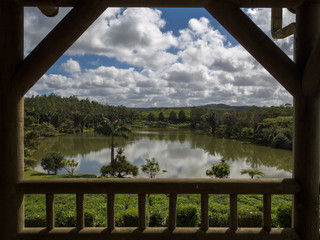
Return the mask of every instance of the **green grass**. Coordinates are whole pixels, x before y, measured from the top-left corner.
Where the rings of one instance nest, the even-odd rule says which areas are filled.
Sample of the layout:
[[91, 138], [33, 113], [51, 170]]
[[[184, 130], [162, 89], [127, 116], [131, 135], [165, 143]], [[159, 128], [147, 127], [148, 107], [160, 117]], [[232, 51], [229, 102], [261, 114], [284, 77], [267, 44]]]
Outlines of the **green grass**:
[[[238, 195], [239, 226], [244, 227], [261, 227], [262, 223], [263, 201], [263, 195], [252, 194], [254, 195]], [[107, 194], [85, 194], [84, 206], [85, 212], [85, 222], [87, 227], [106, 227], [107, 217], [106, 207], [107, 207]], [[115, 210], [116, 226], [122, 227], [127, 226], [133, 226], [137, 223], [138, 199], [138, 194], [116, 194], [115, 199]], [[149, 225], [153, 227], [157, 226], [164, 227], [168, 225], [169, 203], [169, 197], [164, 194], [147, 194], [146, 207]], [[201, 200], [200, 194], [179, 194], [177, 203], [178, 215], [183, 218], [178, 224], [189, 226], [199, 226], [200, 222], [199, 216], [200, 212]], [[75, 226], [76, 222], [76, 198], [75, 194], [55, 194], [55, 205], [56, 227], [70, 227]], [[45, 194], [25, 194], [25, 222], [27, 227], [44, 227], [46, 219], [45, 214]], [[229, 220], [229, 195], [225, 195], [209, 194], [209, 222], [211, 227], [227, 227]], [[290, 227], [292, 195], [272, 195], [272, 227]], [[61, 175], [49, 175], [32, 170], [27, 170], [25, 173], [25, 178], [69, 178], [70, 176], [65, 174]], [[80, 178], [95, 177], [95, 175], [83, 174], [79, 174], [71, 177]], [[183, 216], [189, 216], [191, 222], [186, 221]]]
[[24, 178], [30, 179], [31, 178], [35, 179], [40, 178], [96, 178], [96, 175], [92, 174], [75, 174], [71, 176], [67, 174], [57, 174], [57, 175], [42, 173], [44, 172], [40, 172], [30, 169], [26, 169], [24, 172]]

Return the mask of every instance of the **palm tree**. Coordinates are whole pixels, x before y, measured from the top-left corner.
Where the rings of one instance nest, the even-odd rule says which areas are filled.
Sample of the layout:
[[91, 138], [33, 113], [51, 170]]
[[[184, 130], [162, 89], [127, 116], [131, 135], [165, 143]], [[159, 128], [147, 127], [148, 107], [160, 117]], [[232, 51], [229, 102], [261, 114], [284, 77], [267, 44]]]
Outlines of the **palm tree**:
[[246, 174], [248, 174], [253, 180], [254, 176], [258, 176], [263, 177], [264, 175], [264, 174], [261, 170], [257, 169], [242, 169], [241, 171], [241, 175]]
[[114, 152], [114, 148], [115, 146], [114, 141], [114, 137], [122, 137], [128, 139], [128, 135], [126, 133], [131, 131], [130, 129], [123, 125], [123, 124], [120, 120], [116, 120], [113, 122], [112, 122], [107, 118], [106, 117], [102, 125], [102, 126], [97, 129], [97, 132], [102, 134], [106, 136], [111, 136], [111, 164], [113, 164], [115, 163]]

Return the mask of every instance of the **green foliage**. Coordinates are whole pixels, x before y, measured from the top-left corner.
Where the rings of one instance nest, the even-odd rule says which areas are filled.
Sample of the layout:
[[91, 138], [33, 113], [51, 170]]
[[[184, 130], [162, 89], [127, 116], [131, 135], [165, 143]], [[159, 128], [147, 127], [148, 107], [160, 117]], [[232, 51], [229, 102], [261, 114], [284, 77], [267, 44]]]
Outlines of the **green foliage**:
[[102, 176], [104, 176], [109, 177], [109, 176], [122, 178], [129, 175], [136, 176], [138, 175], [138, 167], [135, 166], [126, 160], [126, 156], [121, 154], [123, 154], [123, 149], [119, 147], [115, 160], [115, 162], [107, 166], [102, 166], [100, 170]]
[[261, 170], [257, 169], [242, 169], [241, 171], [241, 175], [248, 174], [253, 180], [254, 176], [258, 176], [263, 177], [264, 175], [264, 174]]
[[285, 202], [281, 204], [277, 209], [276, 215], [278, 222], [281, 227], [285, 227], [290, 228], [292, 224], [291, 222], [292, 216], [292, 204], [289, 202]]
[[223, 158], [222, 157], [220, 164], [213, 164], [211, 170], [207, 170], [206, 173], [206, 175], [211, 177], [215, 176], [217, 178], [227, 178], [229, 176], [230, 172], [230, 166], [227, 164], [225, 159]]
[[182, 205], [178, 205], [177, 208], [177, 226], [180, 227], [196, 227], [199, 225], [200, 217], [200, 211], [197, 205], [189, 204], [184, 204]]
[[214, 202], [211, 202], [209, 205], [209, 226], [212, 227], [225, 227], [229, 226], [228, 222], [229, 216], [229, 209], [228, 205], [223, 204]]
[[51, 123], [45, 122], [41, 124], [40, 129], [40, 135], [43, 136], [49, 137], [54, 136], [58, 133], [57, 132], [55, 128]]
[[176, 123], [177, 121], [177, 115], [175, 111], [171, 111], [169, 117], [169, 121], [172, 123]]
[[163, 112], [160, 112], [158, 118], [159, 121], [164, 122], [165, 120], [165, 118]]
[[151, 111], [148, 115], [148, 121], [155, 121], [156, 119], [155, 120], [155, 116]]
[[[158, 162], [155, 159], [155, 158], [150, 159], [152, 160], [148, 159], [144, 159], [146, 160], [146, 164], [144, 164], [141, 166], [142, 172], [146, 173], [147, 174], [149, 178], [155, 178], [155, 176], [159, 174], [160, 170], [160, 166]], [[166, 172], [166, 170], [161, 171], [164, 172]]]
[[57, 171], [60, 169], [64, 167], [64, 162], [63, 164], [64, 157], [61, 152], [48, 152], [45, 157], [41, 160], [41, 164], [42, 168], [48, 172], [49, 175], [50, 173], [51, 172], [52, 172], [57, 175]]
[[64, 169], [67, 169], [65, 170], [69, 173], [68, 174], [72, 176], [75, 170], [78, 166], [79, 162], [78, 162], [73, 159], [70, 160], [70, 159], [66, 160], [63, 160], [62, 164], [63, 164]]
[[125, 210], [123, 216], [123, 223], [125, 227], [137, 227], [139, 224], [139, 216], [138, 209], [136, 208], [129, 208]]
[[180, 110], [178, 114], [178, 118], [180, 119], [178, 119], [180, 123], [183, 123], [187, 121], [187, 118], [184, 110]]

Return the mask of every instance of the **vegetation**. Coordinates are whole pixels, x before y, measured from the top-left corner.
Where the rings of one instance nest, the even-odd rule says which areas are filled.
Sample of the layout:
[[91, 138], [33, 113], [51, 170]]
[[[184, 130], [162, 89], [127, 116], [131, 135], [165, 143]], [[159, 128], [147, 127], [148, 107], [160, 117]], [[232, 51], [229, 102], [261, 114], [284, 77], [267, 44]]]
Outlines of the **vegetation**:
[[51, 171], [55, 176], [60, 168], [61, 170], [64, 166], [64, 157], [61, 152], [50, 152], [46, 154], [46, 155], [41, 161], [41, 167], [48, 172], [49, 175]]
[[[149, 178], [153, 178], [160, 173], [160, 167], [159, 163], [155, 160], [155, 158], [150, 159], [146, 159], [146, 164], [145, 164], [141, 166], [142, 172], [143, 172], [147, 174]], [[167, 170], [162, 170], [163, 173], [167, 172]]]
[[68, 173], [68, 174], [72, 176], [73, 175], [75, 170], [78, 166], [79, 162], [78, 162], [73, 159], [70, 160], [70, 159], [66, 160], [62, 160], [64, 161], [62, 163], [64, 168]]
[[217, 178], [227, 178], [229, 176], [230, 172], [230, 166], [227, 164], [225, 159], [223, 158], [222, 157], [220, 164], [213, 164], [211, 170], [207, 170], [206, 173], [206, 175], [211, 177], [215, 176]]
[[114, 143], [114, 137], [122, 137], [127, 139], [128, 137], [127, 132], [130, 132], [130, 129], [123, 125], [121, 121], [117, 120], [116, 120], [113, 122], [112, 122], [107, 118], [106, 118], [101, 125], [96, 130], [97, 132], [102, 134], [106, 136], [111, 136], [111, 164], [115, 164], [114, 151], [115, 144]]
[[122, 178], [126, 176], [137, 176], [138, 174], [138, 167], [135, 166], [126, 160], [126, 156], [124, 155], [123, 154], [123, 149], [119, 148], [114, 162], [111, 162], [111, 164], [107, 166], [102, 166], [100, 170], [102, 176], [109, 177], [109, 176]]
[[256, 176], [264, 177], [264, 173], [261, 170], [257, 169], [242, 169], [241, 171], [241, 175], [248, 174], [252, 179]]

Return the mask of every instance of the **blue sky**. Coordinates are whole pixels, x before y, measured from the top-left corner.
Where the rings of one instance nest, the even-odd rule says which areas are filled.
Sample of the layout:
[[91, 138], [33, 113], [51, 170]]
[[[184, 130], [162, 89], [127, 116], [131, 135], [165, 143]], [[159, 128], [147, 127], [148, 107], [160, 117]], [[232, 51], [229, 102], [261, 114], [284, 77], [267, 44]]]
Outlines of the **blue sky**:
[[[133, 107], [194, 106], [212, 103], [223, 103], [233, 105], [278, 105], [292, 102], [292, 97], [236, 42], [234, 38], [217, 23], [205, 9], [188, 9], [112, 8], [106, 10], [101, 16], [79, 39], [55, 64], [25, 96], [53, 93], [64, 97], [75, 95], [81, 98], [87, 98], [106, 104]], [[54, 18], [48, 18], [42, 15], [37, 8], [25, 8], [25, 54], [28, 54], [68, 11], [68, 9], [60, 9], [59, 15]], [[266, 34], [270, 36], [270, 9], [245, 9], [244, 11]], [[274, 42], [292, 58], [292, 37], [282, 40], [278, 40]], [[285, 10], [285, 22], [289, 23], [294, 20], [294, 16]]]

